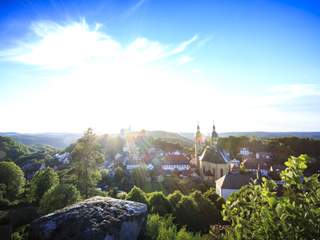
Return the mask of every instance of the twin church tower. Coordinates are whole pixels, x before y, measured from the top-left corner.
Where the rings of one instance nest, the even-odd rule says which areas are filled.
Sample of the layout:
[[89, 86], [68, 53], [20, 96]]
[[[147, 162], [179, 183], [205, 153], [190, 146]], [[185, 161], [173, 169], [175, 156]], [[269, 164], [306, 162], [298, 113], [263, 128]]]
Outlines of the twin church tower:
[[211, 177], [215, 180], [225, 175], [229, 170], [229, 159], [227, 155], [223, 150], [218, 144], [218, 135], [216, 131], [215, 124], [213, 126], [211, 136], [206, 142], [205, 139], [202, 135], [200, 131], [200, 127], [198, 123], [195, 139], [195, 163], [201, 176], [204, 177]]

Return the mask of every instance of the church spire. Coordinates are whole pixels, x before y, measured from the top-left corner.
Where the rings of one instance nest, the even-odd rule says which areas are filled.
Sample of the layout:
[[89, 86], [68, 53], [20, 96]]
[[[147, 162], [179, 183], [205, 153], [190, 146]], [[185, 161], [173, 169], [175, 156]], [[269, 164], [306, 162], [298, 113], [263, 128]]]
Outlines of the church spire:
[[218, 134], [217, 134], [214, 122], [213, 123], [213, 127], [211, 137], [211, 144], [213, 145], [217, 145], [218, 139]]

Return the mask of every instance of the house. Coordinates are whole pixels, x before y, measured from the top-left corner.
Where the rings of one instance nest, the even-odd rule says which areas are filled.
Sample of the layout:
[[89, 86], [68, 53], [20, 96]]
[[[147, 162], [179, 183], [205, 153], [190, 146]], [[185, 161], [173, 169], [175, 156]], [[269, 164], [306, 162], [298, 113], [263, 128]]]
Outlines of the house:
[[241, 148], [240, 149], [239, 155], [247, 157], [245, 156], [248, 156], [252, 154], [249, 150], [248, 148], [243, 147]]
[[183, 155], [170, 154], [166, 155], [162, 164], [161, 167], [164, 171], [185, 171], [190, 169], [190, 166], [188, 157], [184, 155]]
[[256, 155], [256, 159], [259, 160], [264, 160], [269, 161], [273, 159], [272, 153], [268, 152], [257, 152]]
[[259, 171], [263, 176], [267, 176], [269, 171], [270, 167], [269, 163], [263, 160], [260, 160], [260, 161], [253, 158], [248, 158], [243, 161], [243, 165], [247, 171], [251, 172], [255, 172]]
[[257, 175], [253, 173], [247, 172], [248, 173], [232, 172], [227, 174], [216, 180], [216, 190], [217, 194], [225, 199], [227, 199], [232, 193], [237, 191], [242, 187], [249, 184], [249, 183], [254, 181], [257, 177]]
[[53, 156], [62, 164], [69, 164], [70, 162], [70, 154], [69, 152], [65, 152], [60, 154], [58, 153], [57, 153]]

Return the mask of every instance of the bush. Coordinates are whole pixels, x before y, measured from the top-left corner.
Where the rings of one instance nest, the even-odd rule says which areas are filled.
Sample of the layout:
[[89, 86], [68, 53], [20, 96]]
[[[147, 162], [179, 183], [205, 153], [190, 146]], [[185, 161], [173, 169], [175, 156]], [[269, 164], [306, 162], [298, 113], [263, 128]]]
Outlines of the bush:
[[64, 207], [74, 203], [80, 200], [80, 193], [75, 187], [75, 186], [68, 184], [58, 184], [45, 193], [42, 198], [40, 202], [40, 211], [43, 213], [48, 213]]
[[175, 208], [175, 207], [184, 195], [180, 192], [182, 191], [177, 190], [167, 196], [168, 199], [173, 207]]
[[204, 196], [213, 202], [217, 207], [221, 212], [223, 208], [224, 203], [225, 205], [225, 200], [217, 194], [215, 188], [210, 188], [209, 190], [204, 193]]
[[215, 204], [211, 202], [208, 198], [204, 197], [199, 191], [195, 191], [190, 195], [191, 197], [197, 205], [197, 213], [194, 218], [197, 218], [197, 222], [195, 230], [198, 231], [202, 231], [200, 232], [206, 233], [210, 230], [210, 225], [213, 225], [221, 222], [222, 218], [220, 213]]
[[3, 198], [5, 198], [11, 200], [15, 200], [18, 196], [18, 195], [22, 193], [24, 189], [25, 181], [24, 174], [20, 167], [18, 166], [13, 162], [0, 162], [0, 184], [6, 185], [4, 189], [2, 189]]
[[131, 189], [131, 190], [127, 195], [126, 200], [127, 200], [143, 203], [147, 205], [148, 205], [148, 200], [147, 200], [145, 192], [144, 192], [139, 188], [135, 186]]
[[307, 166], [308, 157], [304, 154], [299, 157], [290, 157], [286, 163], [287, 169], [281, 173], [281, 178], [284, 183], [281, 196], [277, 196], [278, 185], [272, 180], [263, 179], [262, 185], [252, 184], [244, 187], [230, 196], [227, 201], [223, 213], [225, 220], [230, 221], [231, 226], [226, 233], [228, 239], [318, 239], [320, 235], [320, 213], [319, 209], [320, 195], [320, 188], [319, 175], [314, 175], [310, 177], [304, 177], [303, 173]]
[[159, 214], [161, 216], [172, 213], [172, 209], [171, 205], [169, 201], [164, 195], [162, 192], [153, 192], [150, 196], [149, 200], [150, 210], [151, 208], [151, 213]]
[[5, 209], [10, 205], [10, 201], [6, 199], [0, 199], [0, 209]]
[[146, 239], [151, 240], [201, 240], [201, 237], [199, 233], [195, 235], [189, 232], [187, 232], [185, 228], [180, 229], [178, 232], [177, 227], [173, 222], [173, 218], [171, 217], [160, 217], [159, 215], [155, 214], [150, 214], [148, 217], [146, 232]]
[[33, 177], [30, 184], [30, 192], [28, 197], [31, 202], [39, 202], [42, 197], [44, 194], [46, 192], [52, 187], [59, 183], [59, 178], [57, 173], [51, 168], [46, 168], [48, 169], [37, 171], [37, 172]]
[[181, 227], [186, 226], [189, 231], [191, 231], [195, 232], [199, 229], [198, 226], [198, 211], [196, 202], [189, 196], [183, 196], [176, 206], [176, 220], [177, 224]]

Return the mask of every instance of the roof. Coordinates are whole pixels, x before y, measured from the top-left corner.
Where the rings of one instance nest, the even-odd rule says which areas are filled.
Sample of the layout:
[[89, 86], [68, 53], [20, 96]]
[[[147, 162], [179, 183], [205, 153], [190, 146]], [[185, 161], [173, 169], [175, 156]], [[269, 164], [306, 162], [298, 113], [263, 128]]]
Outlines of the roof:
[[189, 164], [189, 160], [186, 156], [182, 155], [167, 155], [164, 160], [164, 163], [163, 164], [169, 165], [173, 164], [171, 165], [184, 164]]
[[268, 164], [265, 162], [258, 161], [254, 159], [247, 159], [243, 161], [243, 163], [245, 167], [245, 168], [250, 169], [263, 169], [268, 170], [270, 168]]
[[247, 185], [251, 182], [257, 178], [256, 174], [250, 173], [243, 173], [235, 172], [237, 173], [231, 172], [216, 180], [216, 185], [222, 188], [227, 189], [239, 189], [243, 186]]
[[229, 160], [225, 153], [224, 152], [221, 147], [215, 145], [213, 146], [207, 146], [204, 151], [200, 159], [202, 161], [214, 163], [221, 164], [226, 164]]

